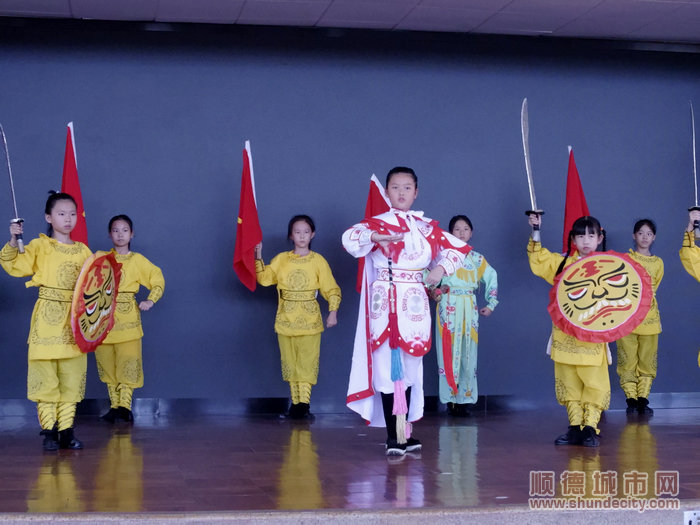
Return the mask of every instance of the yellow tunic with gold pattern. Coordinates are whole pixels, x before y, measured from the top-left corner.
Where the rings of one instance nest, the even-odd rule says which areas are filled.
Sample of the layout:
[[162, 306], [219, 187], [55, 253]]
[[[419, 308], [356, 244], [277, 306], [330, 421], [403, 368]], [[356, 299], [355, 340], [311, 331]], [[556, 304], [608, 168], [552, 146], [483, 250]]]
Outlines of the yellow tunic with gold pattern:
[[[121, 276], [118, 287], [117, 303], [114, 326], [102, 344], [115, 344], [142, 338], [143, 334], [140, 311], [134, 296], [142, 285], [150, 291], [147, 299], [156, 303], [163, 295], [165, 283], [161, 269], [152, 263], [144, 256], [135, 252], [121, 255], [112, 250], [118, 263], [122, 263]], [[103, 255], [109, 253], [100, 251], [97, 255]]]
[[0, 264], [7, 273], [16, 277], [32, 276], [31, 280], [26, 283], [26, 287], [39, 287], [39, 294], [33, 310], [28, 340], [30, 360], [74, 358], [83, 355], [75, 343], [70, 324], [70, 312], [74, 288], [84, 262], [92, 253], [89, 248], [82, 243], [64, 244], [41, 233], [39, 238], [33, 240], [25, 246], [25, 252], [21, 254], [7, 242], [0, 252]]
[[685, 270], [693, 277], [700, 282], [700, 248], [695, 243], [694, 231], [689, 232], [685, 232], [682, 247], [679, 253], [681, 262]]
[[638, 335], [652, 335], [662, 333], [660, 317], [656, 296], [656, 292], [664, 275], [664, 265], [662, 259], [657, 256], [646, 256], [638, 253], [634, 250], [630, 249], [629, 254], [632, 259], [640, 264], [648, 273], [652, 281], [653, 297], [649, 311], [643, 321], [632, 333]]
[[317, 290], [328, 303], [330, 312], [338, 310], [341, 299], [341, 291], [336, 282], [327, 261], [318, 253], [310, 251], [308, 255], [301, 257], [291, 251], [279, 253], [273, 258], [269, 265], [265, 265], [262, 260], [256, 260], [256, 272], [257, 282], [263, 286], [277, 285], [278, 297], [278, 308], [275, 321], [275, 332], [281, 335], [290, 336], [310, 335], [321, 333], [324, 329], [319, 305], [316, 299]]
[[[605, 343], [594, 343], [581, 341], [573, 336], [567, 334], [553, 324], [551, 351], [551, 359], [556, 362], [574, 365], [599, 366], [607, 359], [607, 347]], [[530, 239], [527, 250], [530, 267], [533, 273], [553, 285], [557, 270], [564, 256], [550, 251]], [[575, 251], [572, 256], [568, 257], [564, 267], [574, 263], [580, 257]]]

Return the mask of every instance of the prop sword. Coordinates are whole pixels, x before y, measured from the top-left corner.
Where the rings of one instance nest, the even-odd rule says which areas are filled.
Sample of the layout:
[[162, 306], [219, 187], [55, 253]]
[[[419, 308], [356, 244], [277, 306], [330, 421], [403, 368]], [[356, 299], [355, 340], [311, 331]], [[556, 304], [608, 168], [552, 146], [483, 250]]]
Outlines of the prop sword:
[[[1, 135], [5, 153], [6, 162], [9, 178], [10, 187], [15, 217], [11, 222], [20, 224], [25, 221], [21, 218], [20, 218], [18, 213], [11, 167], [8, 148], [5, 134], [1, 124], [0, 125], [0, 135]], [[19, 253], [24, 253], [24, 246], [22, 234], [17, 234], [16, 239]]]
[[[696, 211], [700, 210], [698, 203], [698, 190], [697, 173], [696, 150], [695, 122], [694, 115], [694, 111], [692, 101], [690, 101], [691, 122], [692, 130], [693, 161], [694, 187], [694, 206], [690, 207], [687, 211]], [[694, 227], [695, 237], [700, 239], [700, 221], [694, 221]]]
[[[521, 128], [524, 154], [526, 171], [531, 205], [531, 209], [525, 212], [526, 215], [536, 215], [541, 216], [545, 212], [537, 207], [529, 150], [529, 133], [528, 110], [527, 98], [524, 97], [521, 110]], [[532, 237], [534, 241], [540, 242], [539, 226], [534, 224]]]

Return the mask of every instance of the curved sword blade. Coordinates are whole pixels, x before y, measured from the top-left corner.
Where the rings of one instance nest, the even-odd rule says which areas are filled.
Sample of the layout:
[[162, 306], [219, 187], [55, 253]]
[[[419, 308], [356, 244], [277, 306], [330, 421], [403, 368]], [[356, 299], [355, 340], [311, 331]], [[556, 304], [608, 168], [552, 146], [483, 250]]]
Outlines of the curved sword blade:
[[521, 128], [526, 170], [529, 191], [532, 210], [538, 210], [535, 192], [530, 159], [529, 146], [529, 133], [528, 110], [527, 98], [524, 97], [521, 110]]
[[4, 130], [0, 123], [0, 134], [3, 143], [10, 185], [12, 201], [15, 215], [15, 220], [19, 218], [16, 201], [15, 192], [12, 173], [7, 142]]
[[693, 158], [694, 187], [695, 207], [698, 207], [698, 192], [697, 173], [696, 150], [696, 143], [695, 126], [694, 111], [692, 101], [689, 101], [690, 107], [691, 116], [692, 134]]

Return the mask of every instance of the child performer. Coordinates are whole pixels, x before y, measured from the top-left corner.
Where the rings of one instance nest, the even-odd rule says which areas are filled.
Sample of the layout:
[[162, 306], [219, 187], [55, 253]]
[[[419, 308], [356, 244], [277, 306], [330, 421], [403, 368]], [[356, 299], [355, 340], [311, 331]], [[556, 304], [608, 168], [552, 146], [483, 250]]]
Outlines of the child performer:
[[[447, 404], [449, 414], [453, 416], [468, 416], [467, 404], [476, 403], [478, 396], [476, 371], [479, 315], [490, 316], [498, 303], [498, 287], [496, 271], [490, 266], [481, 254], [472, 249], [464, 258], [462, 265], [454, 275], [444, 277], [432, 294], [437, 303], [437, 319], [435, 335], [437, 357], [439, 373], [439, 391], [440, 401]], [[462, 241], [468, 243], [472, 236], [473, 228], [470, 219], [463, 214], [452, 217], [449, 223], [449, 232]], [[484, 283], [486, 306], [478, 308], [475, 294], [481, 283]], [[451, 333], [451, 348], [442, 347], [445, 325]]]
[[[108, 231], [113, 244], [112, 252], [118, 262], [122, 264], [118, 292], [114, 326], [103, 342], [95, 351], [98, 373], [101, 381], [106, 384], [110, 402], [110, 410], [101, 416], [101, 419], [112, 423], [119, 419], [129, 422], [133, 422], [133, 415], [131, 410], [133, 390], [143, 386], [142, 340], [143, 334], [140, 311], [149, 311], [163, 295], [165, 283], [162, 271], [142, 255], [130, 250], [130, 243], [134, 236], [132, 219], [125, 215], [118, 215], [109, 220]], [[147, 300], [136, 303], [135, 296], [141, 285], [150, 290]]]
[[310, 250], [311, 242], [315, 235], [315, 225], [310, 216], [297, 214], [288, 223], [288, 237], [294, 244], [294, 250], [281, 253], [274, 257], [268, 266], [262, 261], [262, 242], [255, 247], [257, 282], [263, 286], [277, 285], [279, 303], [274, 326], [279, 342], [283, 380], [289, 382], [292, 402], [287, 415], [290, 419], [313, 419], [310, 409], [310, 397], [312, 386], [316, 384], [318, 378], [321, 335], [324, 329], [320, 308], [316, 298], [319, 291], [328, 304], [329, 312], [325, 326], [331, 328], [337, 324], [337, 313], [341, 300], [341, 291], [336, 282], [327, 261], [319, 254]]
[[[597, 427], [602, 411], [609, 407], [610, 395], [610, 385], [608, 371], [608, 351], [606, 343], [597, 343], [585, 342], [565, 333], [554, 325], [550, 339], [551, 349], [551, 358], [554, 362], [555, 388], [557, 401], [566, 407], [569, 421], [569, 427], [566, 433], [555, 438], [555, 445], [582, 445], [588, 447], [599, 447], [599, 431]], [[527, 249], [529, 262], [532, 272], [552, 284], [556, 276], [566, 267], [573, 263], [580, 257], [589, 255], [597, 250], [598, 245], [602, 244], [605, 252], [605, 237], [599, 221], [593, 217], [585, 216], [575, 220], [569, 233], [567, 255], [563, 256], [549, 251], [530, 238]], [[528, 216], [530, 226], [541, 225], [541, 215], [532, 213]], [[572, 242], [577, 250], [570, 256]]]
[[694, 229], [696, 222], [700, 221], [700, 211], [696, 210], [689, 211], [689, 221], [684, 236], [682, 247], [679, 253], [681, 262], [686, 271], [697, 280], [700, 281], [700, 248], [695, 244], [696, 240]]
[[38, 298], [33, 310], [28, 341], [28, 362], [27, 397], [36, 404], [43, 437], [43, 449], [49, 452], [60, 449], [83, 449], [83, 444], [74, 435], [74, 421], [77, 402], [83, 400], [85, 389], [87, 358], [79, 349], [75, 342], [70, 323], [71, 306], [75, 285], [85, 260], [91, 256], [91, 251], [83, 243], [71, 241], [70, 234], [77, 222], [77, 208], [73, 197], [65, 193], [51, 192], [45, 207], [45, 218], [49, 226], [49, 236], [41, 235], [26, 245], [24, 253], [18, 253], [16, 236], [22, 234], [22, 223], [14, 223], [10, 225], [11, 240], [0, 250], [0, 264], [7, 273], [15, 277], [33, 276], [26, 286], [39, 288]]
[[664, 275], [664, 265], [661, 258], [651, 254], [650, 248], [655, 239], [656, 229], [654, 222], [649, 219], [641, 219], [634, 224], [633, 237], [636, 249], [630, 251], [630, 257], [641, 265], [647, 272], [651, 278], [654, 295], [650, 309], [642, 323], [631, 333], [617, 341], [617, 370], [620, 380], [620, 384], [626, 396], [627, 407], [626, 412], [630, 414], [636, 412], [643, 415], [653, 415], [653, 411], [649, 406], [648, 398], [653, 380], [656, 376], [657, 365], [658, 336], [661, 331], [660, 317], [655, 293]]
[[[466, 244], [440, 229], [434, 221], [423, 217], [423, 213], [410, 210], [418, 194], [418, 182], [414, 170], [404, 167], [394, 167], [386, 177], [386, 193], [393, 207], [387, 212], [352, 226], [342, 236], [343, 247], [354, 257], [365, 257], [365, 271], [347, 399], [348, 407], [360, 414], [372, 426], [387, 427], [386, 456], [398, 456], [421, 449], [421, 442], [410, 436], [410, 423], [422, 418], [424, 401], [422, 358], [430, 348], [430, 310], [424, 283], [433, 286], [445, 275], [453, 275], [470, 249]], [[423, 272], [428, 267], [432, 268], [424, 280]]]

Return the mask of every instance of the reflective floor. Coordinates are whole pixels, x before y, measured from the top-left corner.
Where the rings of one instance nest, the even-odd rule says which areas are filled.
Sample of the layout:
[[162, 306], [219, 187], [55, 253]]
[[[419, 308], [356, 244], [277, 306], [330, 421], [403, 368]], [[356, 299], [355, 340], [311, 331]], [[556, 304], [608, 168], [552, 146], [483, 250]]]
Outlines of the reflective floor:
[[601, 446], [596, 449], [553, 446], [553, 439], [567, 428], [564, 409], [551, 409], [543, 412], [529, 411], [454, 419], [434, 413], [415, 425], [415, 435], [425, 443], [422, 453], [390, 461], [384, 455], [384, 429], [367, 428], [356, 415], [319, 415], [313, 423], [294, 423], [269, 417], [137, 418], [135, 425], [104, 423], [94, 418], [79, 418], [76, 434], [85, 444], [85, 450], [43, 453], [36, 418], [8, 417], [0, 419], [0, 512], [196, 512], [249, 510], [445, 508], [526, 505], [531, 491], [542, 489], [542, 472], [554, 473], [556, 496], [562, 495], [561, 475], [567, 471], [584, 472], [589, 482], [585, 490], [590, 495], [593, 473], [617, 473], [620, 493], [627, 474], [648, 475], [649, 484], [637, 497], [652, 497], [655, 474], [660, 471], [677, 472], [677, 497], [684, 501], [700, 499], [700, 409], [660, 409], [649, 419], [627, 416], [621, 411], [607, 411], [601, 424]]

